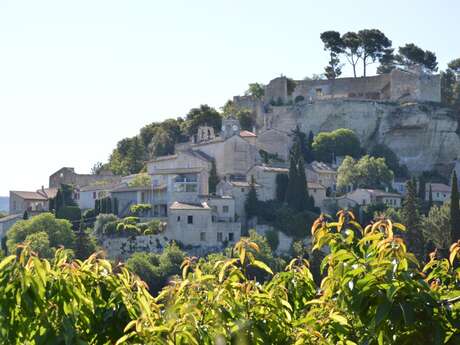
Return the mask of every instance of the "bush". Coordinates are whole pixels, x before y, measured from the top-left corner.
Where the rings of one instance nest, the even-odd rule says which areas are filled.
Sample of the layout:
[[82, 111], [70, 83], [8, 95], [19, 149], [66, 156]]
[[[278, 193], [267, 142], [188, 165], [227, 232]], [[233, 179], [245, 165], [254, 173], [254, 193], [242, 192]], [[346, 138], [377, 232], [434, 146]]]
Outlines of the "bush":
[[279, 241], [279, 236], [277, 231], [275, 230], [270, 230], [265, 233], [265, 235], [266, 239], [272, 250], [272, 251], [276, 251], [277, 247], [278, 249]]
[[[99, 237], [103, 235], [106, 231], [105, 226], [109, 223], [111, 223], [117, 221], [118, 219], [115, 215], [111, 214], [100, 214], [96, 217], [96, 221], [94, 227], [94, 233], [96, 237]], [[116, 224], [114, 229], [115, 230], [116, 228]]]
[[[10, 252], [15, 254], [17, 245], [25, 241], [28, 236], [37, 233], [45, 233], [48, 238], [50, 248], [58, 248], [60, 245], [70, 249], [74, 247], [75, 239], [71, 224], [68, 220], [58, 219], [51, 213], [43, 213], [26, 220], [21, 220], [14, 224], [7, 233], [7, 246]], [[34, 241], [39, 239], [42, 243], [46, 240], [43, 235], [35, 235], [39, 237], [33, 237]]]
[[65, 206], [58, 209], [56, 213], [56, 218], [69, 220], [71, 222], [76, 222], [80, 221], [82, 215], [81, 213], [81, 209], [77, 206]]

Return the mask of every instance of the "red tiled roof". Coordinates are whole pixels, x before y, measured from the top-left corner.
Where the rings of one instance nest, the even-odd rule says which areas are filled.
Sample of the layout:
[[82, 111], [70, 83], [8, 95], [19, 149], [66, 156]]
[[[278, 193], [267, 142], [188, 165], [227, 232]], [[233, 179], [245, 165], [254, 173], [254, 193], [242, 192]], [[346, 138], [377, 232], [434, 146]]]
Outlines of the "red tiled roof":
[[257, 135], [255, 133], [245, 130], [241, 131], [240, 132], [240, 136], [243, 137], [257, 137]]

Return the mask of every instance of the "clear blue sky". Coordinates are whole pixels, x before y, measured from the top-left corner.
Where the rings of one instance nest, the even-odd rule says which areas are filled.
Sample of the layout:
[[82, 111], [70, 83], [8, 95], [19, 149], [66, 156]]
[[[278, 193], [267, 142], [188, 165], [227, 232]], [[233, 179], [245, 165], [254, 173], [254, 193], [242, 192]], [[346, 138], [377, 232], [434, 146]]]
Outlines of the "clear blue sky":
[[9, 190], [33, 190], [47, 184], [49, 174], [63, 166], [74, 166], [78, 172], [88, 172], [95, 161], [105, 161], [119, 139], [136, 134], [141, 126], [151, 122], [186, 114], [189, 109], [204, 103], [219, 107], [232, 96], [243, 93], [249, 82], [266, 82], [282, 73], [293, 78], [300, 78], [321, 72], [328, 59], [318, 35], [323, 31], [333, 29], [342, 32], [376, 27], [386, 33], [396, 46], [411, 42], [436, 52], [442, 69], [449, 60], [460, 56], [459, 34], [460, 30], [460, 2], [452, 0], [427, 1], [423, 0], [392, 1], [267, 1], [242, 0], [126, 1], [0, 0], [0, 154], [0, 195], [7, 195]]

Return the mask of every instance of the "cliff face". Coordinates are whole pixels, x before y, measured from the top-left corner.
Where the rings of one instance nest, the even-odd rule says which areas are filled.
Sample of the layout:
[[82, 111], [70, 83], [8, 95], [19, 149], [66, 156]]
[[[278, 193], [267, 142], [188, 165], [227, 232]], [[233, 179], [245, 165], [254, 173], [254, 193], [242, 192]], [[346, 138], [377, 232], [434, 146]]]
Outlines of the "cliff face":
[[[258, 138], [260, 148], [271, 146], [272, 152], [274, 144], [273, 132], [287, 134], [298, 124], [303, 132], [307, 133], [311, 130], [315, 134], [322, 131], [330, 131], [340, 128], [350, 128], [359, 136], [364, 147], [369, 147], [375, 143], [384, 143], [398, 155], [402, 164], [406, 164], [411, 172], [418, 172], [434, 169], [441, 169], [452, 164], [456, 158], [460, 156], [460, 137], [456, 134], [457, 124], [449, 109], [431, 104], [420, 104], [416, 103], [401, 105], [395, 103], [349, 100], [331, 100], [327, 101], [318, 101], [310, 104], [303, 103], [290, 106], [272, 107], [269, 113], [260, 114], [257, 122], [265, 124]], [[279, 148], [275, 150], [283, 157], [286, 153], [286, 145], [280, 143]]]

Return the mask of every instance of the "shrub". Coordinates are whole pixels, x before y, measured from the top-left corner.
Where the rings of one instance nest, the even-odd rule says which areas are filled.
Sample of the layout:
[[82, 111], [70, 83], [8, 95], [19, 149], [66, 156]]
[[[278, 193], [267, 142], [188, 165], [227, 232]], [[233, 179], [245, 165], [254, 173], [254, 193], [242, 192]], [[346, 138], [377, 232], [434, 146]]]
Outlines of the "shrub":
[[80, 221], [81, 217], [81, 209], [77, 206], [65, 206], [58, 209], [56, 213], [56, 218], [62, 219], [66, 219], [72, 222]]

